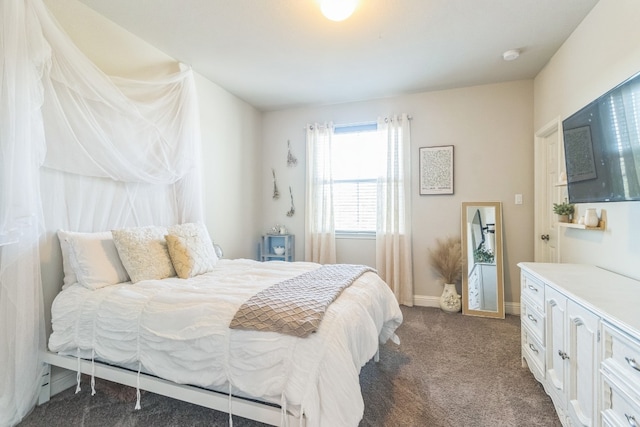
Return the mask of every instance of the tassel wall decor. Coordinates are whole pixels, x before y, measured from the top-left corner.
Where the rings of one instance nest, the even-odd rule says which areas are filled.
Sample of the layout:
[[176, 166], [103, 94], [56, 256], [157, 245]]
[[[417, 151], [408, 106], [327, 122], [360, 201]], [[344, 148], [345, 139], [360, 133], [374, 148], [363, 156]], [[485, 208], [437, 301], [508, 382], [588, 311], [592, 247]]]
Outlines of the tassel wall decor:
[[272, 167], [273, 183], [273, 196], [272, 196], [274, 200], [279, 198], [280, 196], [280, 194], [277, 185], [275, 171]]
[[290, 195], [291, 201], [291, 207], [289, 211], [285, 214], [289, 217], [291, 217], [295, 214], [295, 210], [293, 198], [291, 186], [289, 186]]
[[288, 147], [287, 166], [292, 167], [296, 166], [297, 164], [297, 158], [292, 154], [291, 149], [290, 142], [288, 139], [287, 143]]

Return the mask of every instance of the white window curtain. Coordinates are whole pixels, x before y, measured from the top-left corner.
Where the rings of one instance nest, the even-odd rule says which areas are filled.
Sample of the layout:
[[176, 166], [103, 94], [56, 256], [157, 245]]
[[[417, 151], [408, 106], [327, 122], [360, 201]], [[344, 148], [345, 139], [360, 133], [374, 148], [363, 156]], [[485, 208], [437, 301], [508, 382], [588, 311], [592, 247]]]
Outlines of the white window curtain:
[[410, 161], [409, 157], [410, 143], [410, 128], [409, 119], [406, 114], [378, 120], [378, 130], [386, 137], [387, 145], [386, 174], [378, 179], [378, 197], [376, 244], [376, 268], [382, 279], [386, 281], [393, 291], [399, 303], [408, 306], [413, 306], [412, 245], [411, 241], [410, 200]]
[[333, 199], [333, 185], [331, 171], [331, 150], [333, 130], [333, 123], [320, 124], [316, 123], [306, 126], [306, 143], [307, 147], [306, 166], [307, 173], [306, 186], [305, 243], [305, 260], [325, 264], [336, 264], [335, 229]]
[[199, 161], [199, 116], [192, 71], [184, 69], [157, 81], [134, 81], [106, 76], [79, 51], [55, 21], [41, 0], [0, 0], [0, 42], [4, 57], [0, 64], [0, 425], [15, 426], [36, 403], [44, 368], [39, 358], [46, 345], [40, 253], [51, 253], [58, 242], [54, 231], [61, 227], [76, 231], [101, 231], [119, 227], [152, 224], [165, 225], [202, 219]]

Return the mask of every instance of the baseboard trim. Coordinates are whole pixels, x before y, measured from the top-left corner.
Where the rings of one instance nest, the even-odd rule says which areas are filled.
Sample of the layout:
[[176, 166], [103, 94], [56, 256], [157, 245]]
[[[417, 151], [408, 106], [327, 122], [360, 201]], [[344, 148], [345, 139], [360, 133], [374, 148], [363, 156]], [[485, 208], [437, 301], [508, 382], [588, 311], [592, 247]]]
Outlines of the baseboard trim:
[[414, 305], [424, 307], [434, 307], [438, 308], [440, 307], [439, 302], [439, 297], [428, 296], [420, 295], [414, 295]]
[[[414, 295], [414, 305], [424, 307], [434, 307], [439, 308], [439, 297], [430, 296], [422, 295]], [[512, 315], [520, 315], [520, 302], [505, 302], [505, 313]]]
[[520, 303], [518, 302], [505, 302], [505, 310], [506, 314], [508, 314], [520, 316], [521, 312]]

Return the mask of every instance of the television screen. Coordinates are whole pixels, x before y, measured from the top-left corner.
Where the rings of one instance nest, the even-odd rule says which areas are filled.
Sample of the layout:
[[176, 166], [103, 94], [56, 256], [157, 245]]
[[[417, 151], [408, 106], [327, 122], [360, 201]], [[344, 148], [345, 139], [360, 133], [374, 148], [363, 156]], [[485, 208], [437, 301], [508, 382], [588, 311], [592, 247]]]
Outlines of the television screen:
[[608, 92], [563, 121], [563, 131], [569, 203], [628, 201], [640, 199], [640, 73]]

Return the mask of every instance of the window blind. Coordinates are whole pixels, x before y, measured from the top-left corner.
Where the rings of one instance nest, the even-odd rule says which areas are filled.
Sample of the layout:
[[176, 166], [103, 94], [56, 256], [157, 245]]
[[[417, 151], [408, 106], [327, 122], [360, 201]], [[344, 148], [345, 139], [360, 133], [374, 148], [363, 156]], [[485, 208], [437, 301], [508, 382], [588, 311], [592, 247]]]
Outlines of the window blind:
[[332, 149], [332, 166], [335, 230], [339, 233], [375, 233], [376, 229], [377, 189], [377, 179], [384, 165], [385, 154], [383, 141], [377, 131], [377, 123], [365, 123], [356, 125], [336, 126], [334, 133], [335, 137]]

